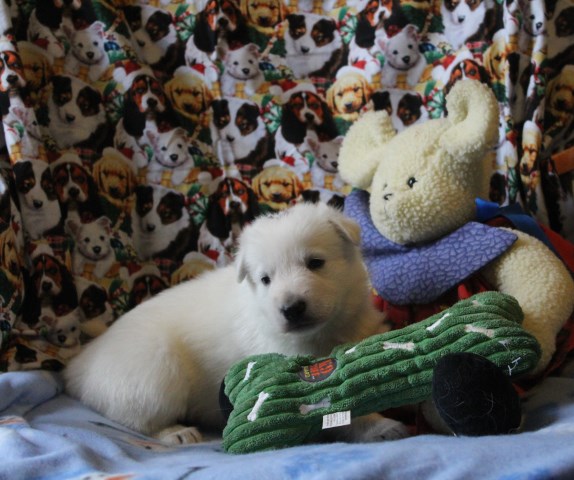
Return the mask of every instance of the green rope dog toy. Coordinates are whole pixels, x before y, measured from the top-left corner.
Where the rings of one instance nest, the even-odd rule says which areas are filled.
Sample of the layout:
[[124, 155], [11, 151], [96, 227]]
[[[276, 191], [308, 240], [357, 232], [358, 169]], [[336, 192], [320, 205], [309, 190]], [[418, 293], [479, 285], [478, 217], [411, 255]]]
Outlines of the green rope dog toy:
[[520, 306], [513, 297], [497, 292], [484, 292], [456, 304], [448, 309], [425, 320], [402, 329], [372, 336], [356, 344], [349, 344], [336, 347], [328, 358], [318, 359], [308, 356], [287, 357], [279, 354], [266, 354], [249, 357], [233, 366], [224, 380], [224, 391], [233, 407], [223, 434], [223, 444], [225, 451], [233, 453], [247, 453], [269, 449], [293, 446], [313, 439], [323, 429], [323, 422], [342, 412], [348, 412], [354, 417], [427, 400], [431, 395], [433, 370], [439, 359], [450, 353], [469, 352], [485, 357], [511, 377], [527, 372], [536, 365], [540, 357], [540, 348], [536, 340], [520, 326], [523, 316]]

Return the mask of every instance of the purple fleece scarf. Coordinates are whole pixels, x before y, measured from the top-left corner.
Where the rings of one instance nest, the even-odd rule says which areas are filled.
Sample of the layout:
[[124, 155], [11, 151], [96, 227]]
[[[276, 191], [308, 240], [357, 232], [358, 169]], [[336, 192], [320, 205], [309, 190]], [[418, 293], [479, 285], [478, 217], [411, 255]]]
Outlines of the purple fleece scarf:
[[394, 243], [383, 236], [372, 223], [369, 208], [370, 194], [364, 191], [356, 190], [346, 197], [344, 211], [360, 225], [362, 233], [362, 251], [374, 288], [381, 297], [396, 305], [423, 304], [433, 301], [502, 254], [516, 241], [517, 236], [505, 230], [475, 222], [470, 222], [457, 230], [431, 243], [411, 246]]

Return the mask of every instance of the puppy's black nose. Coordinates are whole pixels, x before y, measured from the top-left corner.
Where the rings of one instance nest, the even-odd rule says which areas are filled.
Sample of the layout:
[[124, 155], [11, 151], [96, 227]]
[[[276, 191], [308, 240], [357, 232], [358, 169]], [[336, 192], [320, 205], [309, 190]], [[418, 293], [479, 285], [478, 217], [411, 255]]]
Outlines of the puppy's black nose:
[[301, 47], [301, 51], [303, 54], [307, 54], [310, 50], [310, 48], [303, 46]]
[[14, 74], [13, 74], [6, 76], [7, 82], [11, 85], [12, 85], [16, 84], [18, 80], [18, 76]]
[[226, 137], [227, 141], [232, 142], [235, 140], [235, 137], [231, 136], [232, 135], [227, 135]]
[[295, 324], [299, 323], [303, 320], [303, 316], [306, 310], [306, 305], [305, 301], [301, 300], [297, 300], [290, 304], [285, 305], [281, 308], [281, 312], [288, 322]]
[[458, 19], [459, 23], [463, 23], [465, 19], [465, 16], [458, 16]]
[[178, 154], [171, 154], [170, 156], [170, 160], [175, 163], [176, 162], [177, 162], [179, 157]]
[[41, 288], [42, 286], [42, 291], [47, 292], [49, 292], [52, 288], [52, 284], [49, 282], [42, 282]]
[[43, 206], [43, 202], [40, 200], [33, 200], [33, 204], [34, 208], [38, 209], [42, 207]]
[[305, 117], [307, 121], [312, 122], [314, 119], [314, 115], [311, 113], [305, 113]]
[[248, 75], [250, 73], [250, 69], [248, 68], [243, 68], [242, 71], [244, 75]]
[[60, 343], [63, 344], [66, 342], [66, 336], [64, 335], [58, 335], [57, 338]]
[[78, 188], [74, 187], [71, 187], [69, 191], [69, 195], [74, 198], [76, 198], [79, 194], [80, 192]]
[[66, 114], [65, 117], [66, 121], [69, 123], [75, 122], [74, 121], [76, 117], [74, 115], [70, 114]]
[[153, 232], [155, 229], [156, 228], [155, 225], [151, 224], [149, 224], [146, 226], [146, 230], [149, 232]]
[[95, 254], [99, 254], [101, 251], [102, 250], [100, 246], [97, 246], [93, 247], [93, 250]]
[[151, 98], [147, 100], [147, 105], [151, 108], [153, 109], [154, 108], [158, 105], [158, 101], [156, 99], [152, 98]]
[[88, 52], [86, 52], [86, 56], [90, 59], [93, 59], [94, 57], [94, 52], [90, 51]]
[[405, 64], [409, 64], [410, 60], [410, 56], [403, 56], [402, 59]]
[[539, 30], [543, 25], [543, 23], [542, 22], [538, 22], [537, 24], [536, 22], [536, 29]]

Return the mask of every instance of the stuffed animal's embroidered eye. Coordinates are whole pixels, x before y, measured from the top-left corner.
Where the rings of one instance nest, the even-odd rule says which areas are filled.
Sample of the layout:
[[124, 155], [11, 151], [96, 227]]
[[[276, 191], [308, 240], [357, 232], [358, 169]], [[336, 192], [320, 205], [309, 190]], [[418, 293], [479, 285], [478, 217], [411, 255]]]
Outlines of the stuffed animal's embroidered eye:
[[263, 276], [261, 279], [262, 284], [268, 286], [271, 282], [271, 280], [269, 276]]
[[410, 177], [407, 182], [407, 185], [410, 187], [408, 188], [413, 188], [414, 184], [418, 181], [413, 177]]
[[325, 259], [316, 258], [312, 258], [308, 260], [306, 265], [309, 270], [317, 270], [321, 268], [325, 263]]

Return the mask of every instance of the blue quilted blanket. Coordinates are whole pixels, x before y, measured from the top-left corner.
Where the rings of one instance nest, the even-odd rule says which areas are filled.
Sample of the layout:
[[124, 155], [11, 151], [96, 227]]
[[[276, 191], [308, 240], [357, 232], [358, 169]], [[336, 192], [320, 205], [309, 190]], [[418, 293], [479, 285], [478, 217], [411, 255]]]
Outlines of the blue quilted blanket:
[[448, 479], [569, 479], [574, 478], [574, 362], [561, 377], [551, 377], [536, 388], [524, 402], [525, 421], [522, 433], [499, 437], [461, 438], [432, 435], [422, 435], [388, 443], [308, 445], [276, 451], [245, 455], [232, 455], [223, 453], [219, 439], [198, 445], [167, 448], [154, 440], [133, 432], [100, 416], [62, 393], [62, 385], [57, 374], [39, 371], [6, 373], [0, 379], [0, 479], [160, 479], [268, 479], [272, 480], [291, 479]]

